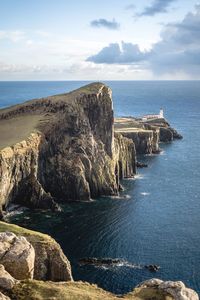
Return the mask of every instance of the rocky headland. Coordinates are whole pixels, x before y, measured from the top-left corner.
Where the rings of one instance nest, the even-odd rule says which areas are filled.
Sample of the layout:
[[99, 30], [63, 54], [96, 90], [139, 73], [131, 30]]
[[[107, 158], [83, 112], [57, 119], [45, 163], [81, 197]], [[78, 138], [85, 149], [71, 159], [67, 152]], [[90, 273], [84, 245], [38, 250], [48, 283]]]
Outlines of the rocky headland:
[[136, 153], [159, 153], [159, 142], [171, 141], [175, 138], [180, 138], [177, 132], [163, 119], [145, 122], [135, 118], [119, 118], [114, 120], [112, 97], [112, 89], [101, 83], [94, 83], [69, 93], [30, 101], [8, 108], [0, 110], [0, 211], [5, 210], [12, 203], [17, 203], [32, 208], [59, 209], [58, 202], [75, 201], [87, 201], [102, 195], [117, 195], [121, 188], [120, 179], [135, 176], [137, 164]]

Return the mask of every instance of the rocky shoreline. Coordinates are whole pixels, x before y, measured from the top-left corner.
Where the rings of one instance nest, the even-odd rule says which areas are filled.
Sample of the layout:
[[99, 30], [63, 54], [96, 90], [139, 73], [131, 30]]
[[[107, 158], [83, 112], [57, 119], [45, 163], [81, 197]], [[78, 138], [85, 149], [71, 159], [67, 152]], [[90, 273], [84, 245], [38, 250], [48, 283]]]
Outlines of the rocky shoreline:
[[[159, 144], [182, 138], [180, 134], [170, 126], [164, 118], [145, 121], [141, 119], [132, 117], [125, 117], [114, 119], [111, 89], [101, 83], [94, 83], [67, 94], [59, 95], [26, 102], [0, 111], [0, 217], [3, 217], [5, 211], [12, 204], [22, 205], [33, 209], [37, 208], [59, 210], [59, 203], [70, 201], [87, 201], [102, 195], [117, 195], [122, 188], [120, 183], [123, 178], [134, 177], [138, 168], [148, 166], [137, 161], [137, 154], [152, 154], [160, 152]], [[193, 290], [186, 288], [182, 282], [166, 282], [156, 279], [152, 279], [142, 283], [129, 294], [121, 296], [114, 295], [88, 283], [78, 282], [73, 281], [70, 263], [55, 240], [47, 235], [29, 230], [12, 224], [0, 222], [0, 299], [65, 299], [154, 299], [197, 300], [198, 296]], [[102, 259], [104, 264], [120, 263], [118, 261]], [[150, 265], [145, 267], [151, 271], [158, 270], [158, 266]], [[90, 259], [90, 263], [102, 264], [102, 260]], [[28, 119], [27, 130], [23, 130], [19, 124], [25, 124]], [[14, 128], [19, 131], [13, 138], [12, 132]]]

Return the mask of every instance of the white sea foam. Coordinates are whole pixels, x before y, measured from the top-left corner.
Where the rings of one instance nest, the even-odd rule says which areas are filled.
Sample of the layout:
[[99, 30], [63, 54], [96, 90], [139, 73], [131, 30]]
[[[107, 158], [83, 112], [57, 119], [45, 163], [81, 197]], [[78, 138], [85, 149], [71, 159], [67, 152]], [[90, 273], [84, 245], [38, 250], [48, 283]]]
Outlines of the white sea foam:
[[5, 218], [8, 218], [13, 216], [22, 214], [24, 211], [28, 210], [28, 208], [19, 206], [20, 205], [10, 205], [5, 215]]
[[140, 194], [144, 196], [147, 196], [151, 194], [148, 192], [141, 192]]
[[110, 198], [115, 199], [123, 200], [126, 199], [130, 199], [131, 197], [131, 195], [127, 194], [125, 195], [120, 195], [110, 196]]
[[135, 179], [140, 179], [138, 180], [144, 179], [144, 175], [138, 174], [136, 174], [134, 178]]

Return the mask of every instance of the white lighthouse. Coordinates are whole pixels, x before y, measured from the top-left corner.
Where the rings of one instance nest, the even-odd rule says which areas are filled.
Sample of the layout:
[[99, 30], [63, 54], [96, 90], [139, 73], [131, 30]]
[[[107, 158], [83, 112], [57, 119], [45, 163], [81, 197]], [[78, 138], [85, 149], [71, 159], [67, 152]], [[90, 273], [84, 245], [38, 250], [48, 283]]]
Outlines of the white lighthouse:
[[164, 118], [164, 112], [162, 108], [160, 110], [159, 116], [160, 118]]

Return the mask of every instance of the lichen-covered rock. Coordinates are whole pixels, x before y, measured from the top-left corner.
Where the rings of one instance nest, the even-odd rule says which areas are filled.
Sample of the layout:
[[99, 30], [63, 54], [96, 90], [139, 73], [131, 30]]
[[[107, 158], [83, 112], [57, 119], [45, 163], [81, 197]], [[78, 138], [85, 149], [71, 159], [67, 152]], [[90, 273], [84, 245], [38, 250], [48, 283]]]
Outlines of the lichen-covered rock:
[[7, 290], [9, 290], [13, 288], [13, 287], [17, 282], [17, 280], [10, 275], [5, 269], [3, 265], [0, 264], [0, 289]]
[[[65, 281], [72, 281], [71, 267], [70, 263], [64, 254], [61, 248], [57, 242], [49, 236], [38, 232], [29, 230], [19, 226], [2, 222], [0, 222], [0, 235], [5, 233], [7, 231], [13, 232], [17, 236], [24, 236], [28, 242], [32, 245], [35, 251], [34, 277], [35, 279], [40, 280]], [[14, 277], [14, 275], [10, 272]], [[1, 264], [1, 258], [0, 261]]]
[[164, 281], [157, 279], [152, 279], [145, 281], [138, 285], [137, 288], [154, 288], [158, 290], [163, 291], [163, 293], [166, 293], [172, 296], [174, 300], [199, 300], [198, 294], [193, 290], [186, 287], [185, 286], [183, 282], [179, 281], [176, 282], [172, 281]]
[[11, 232], [4, 232], [0, 234], [0, 264], [4, 265], [5, 269], [15, 278], [20, 280], [24, 279], [33, 278], [34, 269], [35, 255], [35, 251], [32, 245], [27, 241], [25, 237], [21, 236], [17, 236]]
[[7, 296], [6, 296], [2, 293], [0, 291], [0, 300], [12, 300]]

